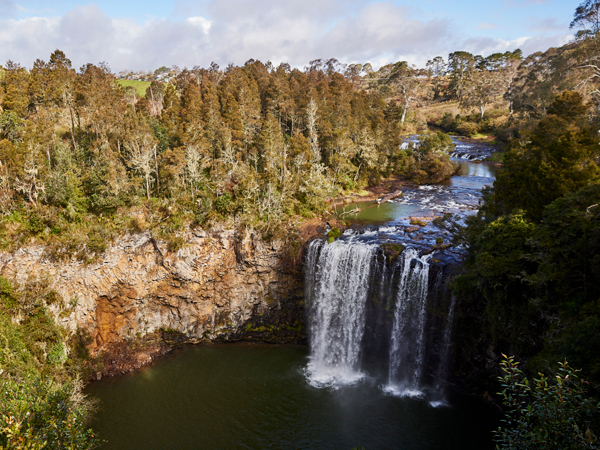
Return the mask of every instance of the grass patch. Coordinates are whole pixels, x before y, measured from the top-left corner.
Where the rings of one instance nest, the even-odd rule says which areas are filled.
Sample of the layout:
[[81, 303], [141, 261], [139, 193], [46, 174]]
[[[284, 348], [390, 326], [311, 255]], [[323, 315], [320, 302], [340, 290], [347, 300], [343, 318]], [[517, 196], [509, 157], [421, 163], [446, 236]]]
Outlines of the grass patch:
[[119, 84], [124, 87], [131, 87], [135, 88], [137, 95], [141, 97], [145, 97], [146, 90], [152, 83], [148, 81], [130, 80], [118, 80]]
[[495, 144], [496, 142], [496, 140], [494, 136], [478, 133], [476, 133], [470, 138], [480, 140], [484, 140], [488, 141], [491, 144]]

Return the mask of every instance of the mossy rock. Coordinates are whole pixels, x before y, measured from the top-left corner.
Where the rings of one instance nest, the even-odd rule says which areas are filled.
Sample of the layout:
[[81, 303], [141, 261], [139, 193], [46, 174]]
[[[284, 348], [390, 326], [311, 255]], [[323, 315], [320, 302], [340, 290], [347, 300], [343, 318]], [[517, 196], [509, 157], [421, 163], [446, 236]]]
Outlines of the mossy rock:
[[404, 245], [397, 243], [385, 243], [380, 246], [383, 250], [385, 256], [387, 256], [390, 261], [399, 257], [405, 249]]
[[421, 220], [416, 218], [412, 218], [410, 222], [411, 225], [416, 225], [420, 227], [424, 227], [428, 224], [427, 223], [425, 220]]
[[336, 228], [332, 228], [327, 234], [329, 244], [330, 243], [332, 243], [338, 238], [342, 235], [342, 231], [339, 228], [335, 227]]

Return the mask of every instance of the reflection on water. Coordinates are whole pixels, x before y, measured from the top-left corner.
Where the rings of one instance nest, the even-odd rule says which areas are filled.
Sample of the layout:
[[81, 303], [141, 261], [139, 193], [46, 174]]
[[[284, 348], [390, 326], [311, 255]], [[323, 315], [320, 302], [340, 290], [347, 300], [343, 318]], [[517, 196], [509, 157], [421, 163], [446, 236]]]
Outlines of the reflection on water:
[[497, 167], [489, 164], [481, 163], [477, 164], [453, 158], [451, 159], [459, 166], [460, 170], [458, 177], [479, 177], [494, 178], [497, 171]]
[[459, 171], [458, 175], [451, 178], [450, 183], [452, 186], [481, 190], [483, 187], [492, 185], [496, 174], [497, 169], [494, 165], [472, 163], [452, 158], [453, 160], [459, 167]]
[[375, 202], [356, 202], [337, 208], [338, 215], [358, 208], [360, 211], [356, 213], [348, 213], [341, 216], [346, 220], [367, 223], [399, 222], [413, 215], [438, 215], [445, 212], [458, 213], [468, 213], [478, 208], [482, 188], [493, 184], [494, 179], [497, 168], [491, 165], [471, 162], [452, 158], [459, 167], [458, 173], [448, 183], [437, 185], [426, 185], [413, 188], [403, 188], [403, 196], [380, 205]]
[[[400, 217], [406, 217], [423, 211], [421, 205], [410, 203], [401, 203], [397, 201], [389, 202], [379, 205], [375, 202], [369, 201], [363, 202], [356, 202], [337, 208], [337, 213], [342, 215], [341, 217], [352, 220], [358, 220], [370, 223], [387, 222]], [[358, 214], [354, 213], [344, 214], [346, 212], [354, 210], [357, 208], [361, 210]]]
[[308, 358], [308, 348], [299, 346], [279, 346], [236, 344], [188, 347], [173, 357], [135, 374], [93, 383], [86, 388], [87, 393], [102, 400], [94, 427], [108, 442], [100, 448], [115, 450], [211, 449], [345, 449], [363, 446], [368, 450], [385, 449], [462, 449], [483, 449], [491, 447], [491, 429], [497, 426], [497, 417], [480, 402], [460, 397], [450, 399], [451, 407], [433, 407], [424, 400], [387, 395], [375, 380], [368, 378], [359, 385], [334, 390], [313, 388], [307, 382], [304, 372]]

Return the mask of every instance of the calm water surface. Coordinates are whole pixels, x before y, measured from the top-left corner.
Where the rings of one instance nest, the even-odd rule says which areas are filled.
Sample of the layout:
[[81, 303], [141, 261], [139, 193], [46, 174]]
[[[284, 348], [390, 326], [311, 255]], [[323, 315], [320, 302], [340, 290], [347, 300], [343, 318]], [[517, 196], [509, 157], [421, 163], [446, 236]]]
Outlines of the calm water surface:
[[483, 187], [493, 185], [497, 168], [492, 165], [484, 163], [476, 163], [460, 159], [452, 158], [459, 168], [458, 173], [444, 184], [434, 185], [426, 185], [413, 188], [403, 188], [403, 196], [392, 201], [379, 205], [375, 202], [369, 201], [352, 203], [336, 209], [339, 214], [359, 208], [359, 213], [343, 214], [343, 219], [365, 223], [387, 223], [391, 224], [405, 219], [411, 216], [436, 215], [446, 212], [456, 213], [460, 214], [477, 208]]
[[450, 406], [433, 408], [424, 400], [391, 396], [383, 393], [378, 382], [367, 379], [358, 385], [335, 389], [320, 389], [311, 387], [304, 374], [308, 358], [308, 348], [300, 346], [274, 346], [251, 344], [228, 344], [224, 345], [187, 347], [153, 366], [135, 374], [94, 382], [87, 387], [86, 392], [101, 401], [94, 427], [108, 442], [100, 448], [117, 450], [188, 449], [350, 449], [363, 445], [366, 450], [387, 449], [414, 449], [461, 450], [490, 448], [490, 430], [497, 426], [496, 416], [485, 405], [467, 398], [452, 397], [447, 400]]

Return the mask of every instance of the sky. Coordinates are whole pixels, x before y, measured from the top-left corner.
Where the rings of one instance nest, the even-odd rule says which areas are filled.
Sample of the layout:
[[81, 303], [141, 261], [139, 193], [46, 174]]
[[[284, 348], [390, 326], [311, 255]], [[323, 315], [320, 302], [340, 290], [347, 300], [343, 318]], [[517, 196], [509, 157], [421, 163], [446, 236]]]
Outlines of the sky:
[[230, 63], [241, 65], [251, 58], [275, 64], [286, 62], [301, 69], [316, 58], [335, 58], [344, 63], [370, 63], [375, 67], [403, 60], [421, 67], [430, 59], [439, 55], [446, 59], [450, 52], [461, 50], [483, 55], [521, 48], [525, 55], [563, 45], [572, 39], [574, 30], [568, 29], [575, 9], [583, 0], [238, 0], [104, 0], [91, 1], [62, 0], [0, 0], [0, 63], [11, 60], [29, 68], [37, 58], [47, 60], [55, 49], [63, 50], [76, 68], [88, 63], [106, 62], [115, 73], [124, 70], [152, 70], [161, 66], [206, 67], [213, 61], [224, 67]]

